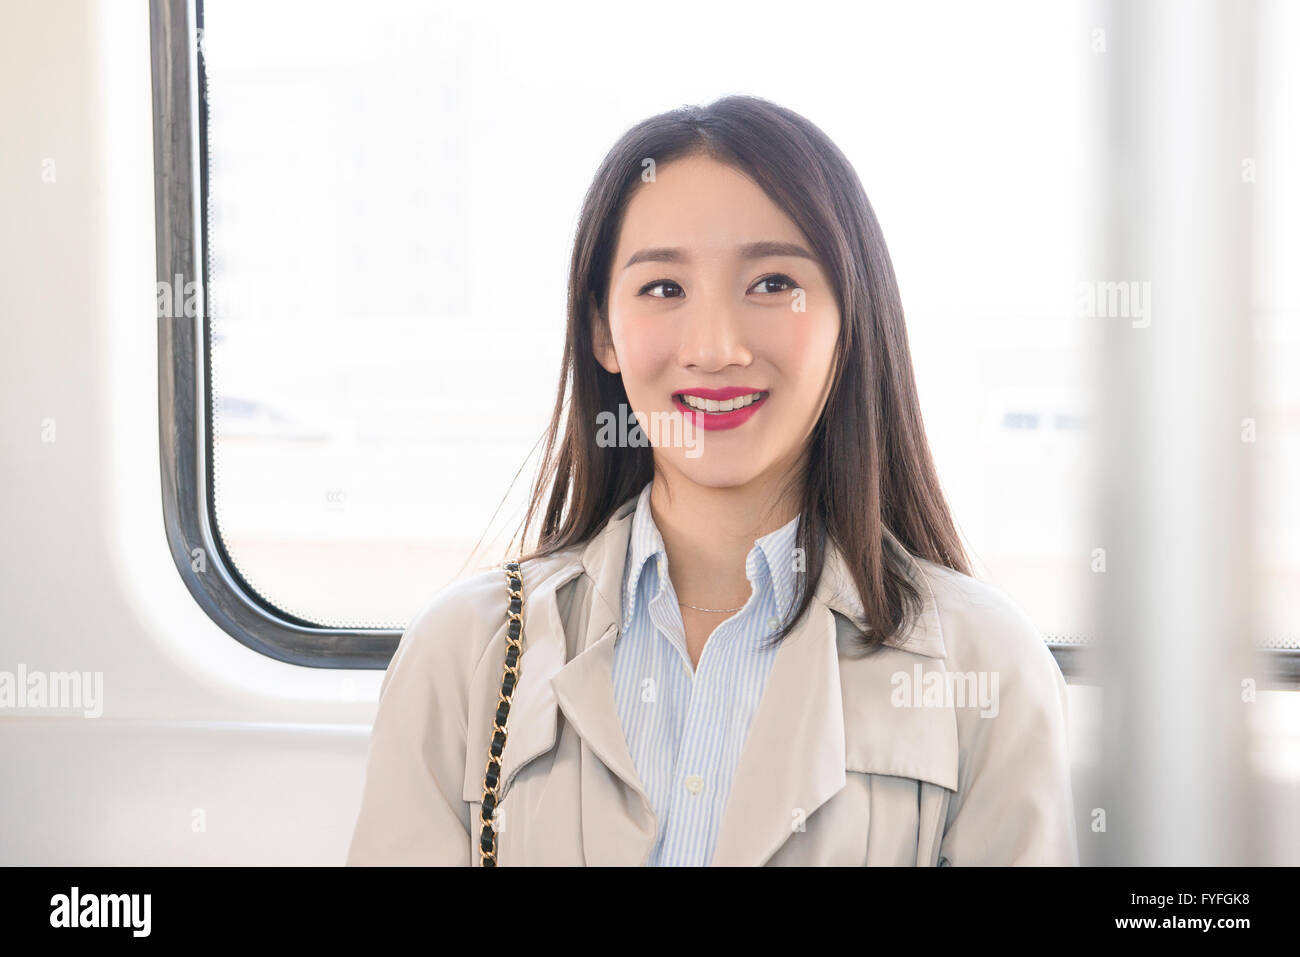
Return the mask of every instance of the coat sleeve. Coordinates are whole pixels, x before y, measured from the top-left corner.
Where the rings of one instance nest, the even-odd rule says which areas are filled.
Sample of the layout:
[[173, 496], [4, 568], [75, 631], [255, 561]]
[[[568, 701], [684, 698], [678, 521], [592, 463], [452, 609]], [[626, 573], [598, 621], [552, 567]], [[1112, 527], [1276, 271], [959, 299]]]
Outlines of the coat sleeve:
[[951, 798], [940, 848], [940, 863], [952, 865], [1023, 865], [1078, 866], [1078, 853], [1070, 772], [1066, 683], [1053, 656], [1029, 620], [1007, 600], [985, 608], [974, 628], [979, 629], [979, 666], [997, 675], [996, 713], [982, 716], [979, 708], [958, 709], [960, 752], [958, 790]]
[[382, 682], [377, 712], [371, 734], [362, 801], [346, 861], [347, 865], [471, 865], [470, 807], [461, 797], [465, 771], [468, 681], [476, 649], [486, 640], [472, 606], [472, 592], [485, 581], [480, 577], [445, 590], [405, 631]]

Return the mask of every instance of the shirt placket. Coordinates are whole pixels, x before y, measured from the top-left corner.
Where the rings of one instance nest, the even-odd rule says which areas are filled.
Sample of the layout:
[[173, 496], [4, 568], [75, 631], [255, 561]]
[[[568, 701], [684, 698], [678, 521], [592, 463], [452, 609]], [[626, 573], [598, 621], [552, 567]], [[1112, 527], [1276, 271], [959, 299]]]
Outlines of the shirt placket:
[[697, 669], [690, 669], [682, 619], [671, 583], [666, 574], [661, 574], [662, 590], [650, 609], [656, 626], [669, 636], [689, 677], [687, 715], [672, 763], [667, 819], [656, 854], [666, 865], [701, 866], [707, 863], [708, 841], [686, 839], [686, 835], [705, 834], [710, 816], [718, 812], [717, 803], [720, 769], [700, 766], [708, 759], [710, 743], [716, 751], [727, 743], [714, 741], [705, 717], [717, 703], [717, 695], [726, 691], [716, 687], [716, 675], [727, 673], [735, 630], [742, 627], [762, 601], [719, 625], [706, 643]]
[[707, 726], [706, 717], [714, 708], [719, 691], [715, 679], [718, 674], [726, 672], [725, 660], [730, 654], [728, 639], [733, 625], [726, 624], [710, 637], [690, 685], [687, 715], [677, 753], [674, 757], [669, 816], [665, 839], [675, 850], [677, 858], [673, 863], [694, 866], [704, 865], [708, 851], [707, 842], [693, 839], [687, 840], [685, 836], [704, 834], [711, 814], [717, 813], [716, 804], [719, 768], [701, 766], [708, 760], [710, 743], [716, 750], [719, 743], [712, 740], [713, 730]]
[[[655, 577], [648, 605], [649, 616], [658, 636], [671, 646], [674, 663], [686, 671], [688, 683], [692, 681], [685, 644], [684, 625], [679, 612], [674, 615], [676, 598], [666, 571], [666, 559], [661, 551], [653, 560], [655, 564]], [[663, 861], [661, 857], [665, 845], [672, 846], [680, 821], [677, 803], [677, 769], [684, 743], [690, 736], [690, 710], [692, 705], [688, 703], [688, 711], [681, 736], [675, 743], [675, 751], [668, 763], [670, 779], [664, 789], [654, 788], [667, 797], [659, 839], [652, 853], [652, 859], [659, 863], [674, 864], [673, 860]], [[686, 684], [688, 702], [693, 701], [693, 684]], [[671, 676], [666, 674], [660, 677], [665, 683], [671, 680]]]

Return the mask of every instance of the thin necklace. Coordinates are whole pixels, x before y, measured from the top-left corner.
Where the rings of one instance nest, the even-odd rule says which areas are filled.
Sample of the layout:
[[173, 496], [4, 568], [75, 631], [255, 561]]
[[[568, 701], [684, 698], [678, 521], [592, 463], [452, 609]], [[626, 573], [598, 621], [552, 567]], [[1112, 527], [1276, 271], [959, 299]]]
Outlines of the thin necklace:
[[743, 608], [743, 605], [737, 608], [727, 609], [717, 609], [703, 608], [683, 602], [679, 600], [679, 604], [692, 609], [704, 612], [723, 613], [737, 612]]

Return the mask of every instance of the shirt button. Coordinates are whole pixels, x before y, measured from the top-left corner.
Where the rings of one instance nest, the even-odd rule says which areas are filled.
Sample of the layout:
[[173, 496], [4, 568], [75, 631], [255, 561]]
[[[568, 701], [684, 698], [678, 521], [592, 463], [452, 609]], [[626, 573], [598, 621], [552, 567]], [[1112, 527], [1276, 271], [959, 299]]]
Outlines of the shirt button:
[[770, 617], [767, 621], [767, 626], [770, 631], [774, 632], [778, 630], [780, 623], [779, 619], [775, 617]]
[[682, 665], [683, 672], [689, 677], [693, 674], [691, 667], [687, 663], [683, 662]]
[[693, 795], [697, 795], [702, 791], [704, 784], [703, 779], [697, 775], [690, 775], [685, 780], [685, 786], [689, 793]]

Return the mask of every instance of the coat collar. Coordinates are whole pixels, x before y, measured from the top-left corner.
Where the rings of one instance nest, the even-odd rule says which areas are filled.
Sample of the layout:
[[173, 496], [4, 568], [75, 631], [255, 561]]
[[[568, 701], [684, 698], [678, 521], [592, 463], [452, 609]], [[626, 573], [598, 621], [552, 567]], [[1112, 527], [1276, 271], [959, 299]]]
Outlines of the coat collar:
[[[944, 671], [945, 650], [937, 605], [923, 566], [886, 529], [885, 538], [921, 595], [921, 609], [912, 627], [867, 655], [854, 655], [849, 643], [863, 612], [841, 554], [831, 544], [813, 603], [779, 650], [737, 766], [712, 861], [714, 865], [760, 865], [798, 832], [798, 824], [846, 785], [846, 771], [912, 777], [955, 790], [958, 761], [956, 715], [952, 707], [893, 707], [896, 675]], [[560, 710], [598, 762], [584, 754], [581, 779], [585, 855], [588, 865], [643, 864], [653, 846], [656, 819], [628, 749], [611, 684], [613, 648], [621, 615], [621, 584], [636, 498], [624, 502], [591, 540], [524, 567], [525, 644], [502, 763], [503, 801], [519, 769], [555, 745]], [[472, 686], [471, 714], [490, 714], [496, 703], [497, 683], [477, 679]], [[463, 790], [466, 802], [481, 799], [482, 768], [468, 760]], [[470, 728], [469, 746], [486, 752], [488, 729]], [[567, 615], [560, 612], [560, 590], [571, 582], [578, 591], [566, 593]], [[499, 677], [500, 663], [489, 655], [479, 664]]]
[[[619, 507], [601, 530], [584, 546], [579, 564], [568, 563], [561, 573], [564, 583], [583, 571], [593, 580], [595, 593], [616, 621], [621, 613], [621, 587], [627, 548], [637, 501], [633, 497]], [[933, 658], [946, 657], [937, 605], [932, 589], [919, 560], [908, 551], [888, 528], [883, 528], [885, 545], [898, 560], [921, 597], [921, 608], [913, 627], [908, 631], [889, 637], [883, 644]], [[824, 569], [814, 598], [851, 621], [862, 620], [864, 608], [840, 550], [831, 542], [827, 548]]]

